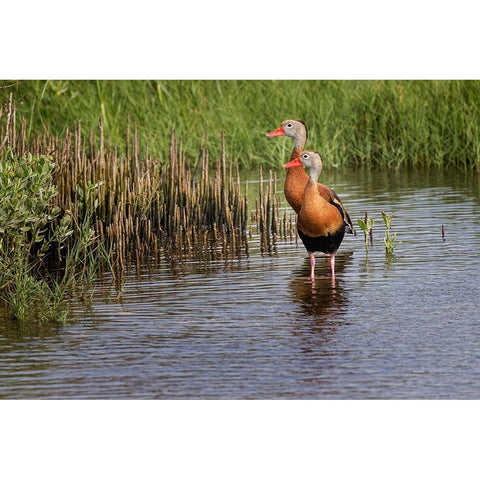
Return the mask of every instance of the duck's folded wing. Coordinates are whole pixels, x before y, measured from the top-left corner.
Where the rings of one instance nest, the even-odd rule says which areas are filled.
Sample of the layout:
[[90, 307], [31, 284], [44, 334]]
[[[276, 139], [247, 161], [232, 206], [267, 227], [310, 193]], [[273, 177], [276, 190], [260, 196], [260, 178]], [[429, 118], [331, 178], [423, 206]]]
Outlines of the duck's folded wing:
[[345, 225], [345, 229], [346, 233], [352, 234], [356, 233], [354, 231], [352, 222], [349, 215], [338, 196], [334, 191], [334, 190], [321, 184], [318, 184], [319, 191], [321, 195], [327, 198], [329, 202], [337, 208], [342, 216]]

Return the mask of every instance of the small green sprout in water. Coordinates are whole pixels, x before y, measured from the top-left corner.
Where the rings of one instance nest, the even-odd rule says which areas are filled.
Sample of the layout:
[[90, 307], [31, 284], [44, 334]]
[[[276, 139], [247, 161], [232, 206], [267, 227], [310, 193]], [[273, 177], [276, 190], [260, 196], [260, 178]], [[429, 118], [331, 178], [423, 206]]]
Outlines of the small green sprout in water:
[[386, 250], [386, 254], [392, 254], [396, 246], [401, 242], [396, 240], [396, 233], [391, 234], [391, 226], [394, 215], [394, 211], [389, 215], [382, 211], [381, 214], [386, 227], [384, 239], [384, 243]]
[[360, 219], [358, 219], [358, 224], [364, 233], [365, 239], [365, 246], [367, 254], [368, 254], [369, 242], [369, 237], [371, 245], [373, 242], [373, 230], [374, 220], [373, 218], [368, 216], [367, 212], [365, 212], [365, 218], [364, 220]]

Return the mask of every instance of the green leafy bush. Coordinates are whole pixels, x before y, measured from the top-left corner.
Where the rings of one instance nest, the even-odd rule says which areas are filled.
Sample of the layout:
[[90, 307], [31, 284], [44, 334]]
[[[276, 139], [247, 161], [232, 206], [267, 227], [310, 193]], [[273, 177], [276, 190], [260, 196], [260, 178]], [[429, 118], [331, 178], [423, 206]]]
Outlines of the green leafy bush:
[[41, 275], [46, 257], [53, 252], [59, 253], [73, 231], [70, 227], [70, 219], [68, 215], [59, 218], [60, 210], [54, 203], [54, 199], [57, 194], [57, 189], [53, 182], [54, 163], [48, 156], [35, 157], [31, 155], [21, 158], [16, 157], [11, 151], [7, 151], [0, 160], [0, 300], [8, 306], [13, 317], [23, 319], [30, 315], [43, 317], [49, 312], [55, 316], [59, 312], [44, 308], [46, 304], [56, 304], [53, 300], [57, 286], [53, 283], [49, 284]]

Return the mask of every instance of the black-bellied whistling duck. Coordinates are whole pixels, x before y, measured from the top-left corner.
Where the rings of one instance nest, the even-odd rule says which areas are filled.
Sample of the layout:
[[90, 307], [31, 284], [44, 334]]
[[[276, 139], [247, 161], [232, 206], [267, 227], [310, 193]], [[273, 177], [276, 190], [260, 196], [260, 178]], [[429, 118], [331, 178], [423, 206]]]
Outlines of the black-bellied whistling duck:
[[[288, 170], [285, 181], [284, 188], [285, 197], [290, 205], [295, 211], [298, 214], [302, 205], [302, 201], [306, 184], [308, 180], [308, 176], [301, 164], [298, 166], [292, 167]], [[265, 134], [270, 137], [279, 136], [288, 136], [294, 138], [294, 148], [290, 158], [291, 161], [298, 157], [305, 147], [307, 136], [307, 128], [304, 122], [300, 120], [293, 120], [284, 120], [279, 128], [274, 131]], [[336, 193], [330, 188], [322, 184], [318, 184], [317, 187], [320, 195], [328, 201], [337, 205], [341, 210], [347, 233], [353, 233], [353, 226], [349, 216]]]
[[311, 267], [311, 278], [314, 279], [315, 263], [315, 257], [314, 252], [319, 251], [330, 255], [330, 267], [333, 280], [335, 275], [335, 255], [343, 239], [346, 228], [343, 211], [336, 202], [329, 201], [319, 191], [317, 187], [317, 181], [323, 166], [321, 157], [316, 151], [302, 151], [299, 156], [285, 165], [286, 168], [306, 167], [311, 170], [304, 191], [301, 208], [298, 213], [297, 228], [300, 237], [309, 255]]

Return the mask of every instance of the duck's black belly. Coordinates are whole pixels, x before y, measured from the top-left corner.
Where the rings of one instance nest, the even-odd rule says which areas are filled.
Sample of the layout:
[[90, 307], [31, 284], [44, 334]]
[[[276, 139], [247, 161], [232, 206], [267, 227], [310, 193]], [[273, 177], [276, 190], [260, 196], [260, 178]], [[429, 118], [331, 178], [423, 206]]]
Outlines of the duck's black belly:
[[317, 251], [329, 254], [336, 252], [340, 245], [343, 239], [345, 232], [345, 228], [344, 226], [336, 232], [332, 234], [325, 236], [315, 237], [311, 237], [305, 234], [297, 228], [300, 237], [304, 245], [308, 252], [315, 252]]

